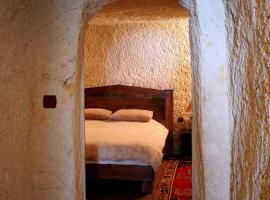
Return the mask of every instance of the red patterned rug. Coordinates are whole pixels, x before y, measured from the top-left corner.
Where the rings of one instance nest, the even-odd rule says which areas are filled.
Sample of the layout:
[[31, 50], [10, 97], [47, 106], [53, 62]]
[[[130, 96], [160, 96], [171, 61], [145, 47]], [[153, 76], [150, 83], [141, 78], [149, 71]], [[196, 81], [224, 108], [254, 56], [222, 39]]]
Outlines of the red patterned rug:
[[190, 161], [184, 161], [170, 160], [168, 161], [167, 161], [162, 173], [162, 177], [161, 177], [157, 187], [159, 188], [155, 191], [157, 191], [154, 195], [154, 199], [157, 200], [191, 200], [192, 198], [192, 166]]

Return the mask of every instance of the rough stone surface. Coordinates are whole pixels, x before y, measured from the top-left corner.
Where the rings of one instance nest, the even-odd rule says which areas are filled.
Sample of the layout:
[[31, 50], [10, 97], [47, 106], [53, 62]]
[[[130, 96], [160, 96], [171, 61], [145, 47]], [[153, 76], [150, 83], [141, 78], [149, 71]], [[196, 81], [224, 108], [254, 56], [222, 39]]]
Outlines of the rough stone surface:
[[[0, 65], [1, 69], [0, 90], [1, 96], [0, 101], [2, 117], [0, 123], [0, 181], [0, 199], [8, 200], [13, 199], [21, 200], [40, 199], [79, 199], [84, 193], [83, 188], [77, 189], [76, 185], [82, 185], [83, 179], [77, 177], [79, 173], [74, 171], [84, 171], [82, 162], [78, 164], [75, 149], [82, 149], [80, 140], [76, 140], [81, 135], [80, 130], [76, 125], [80, 111], [77, 106], [79, 89], [76, 89], [77, 67], [76, 63], [78, 39], [83, 1], [79, 0], [34, 1], [28, 0], [23, 1], [7, 0], [0, 3], [1, 14], [0, 19]], [[58, 102], [56, 109], [43, 110], [42, 99], [44, 94], [56, 94]]]
[[[86, 24], [90, 17], [110, 1], [89, 1], [84, 5], [82, 0], [70, 1], [33, 1], [29, 0], [23, 1], [1, 1], [0, 33], [1, 43], [1, 94], [1, 109], [5, 114], [5, 120], [1, 120], [1, 133], [0, 137], [1, 159], [0, 175], [1, 179], [0, 194], [1, 199], [84, 199], [83, 174], [83, 137], [81, 133], [83, 129], [82, 120], [78, 117], [83, 105], [81, 95], [83, 87], [83, 56], [84, 34], [86, 30]], [[201, 143], [201, 136], [208, 133], [209, 129], [202, 129], [201, 122], [211, 122], [212, 118], [205, 119], [201, 115], [204, 107], [205, 95], [202, 95], [200, 84], [205, 80], [201, 78], [201, 69], [205, 66], [200, 58], [204, 49], [200, 49], [199, 27], [191, 26], [192, 30], [196, 30], [192, 35], [193, 55], [195, 59], [193, 68], [194, 80], [193, 92], [195, 96], [194, 101], [194, 118], [196, 122], [194, 128], [195, 140], [194, 172], [196, 177], [194, 183], [197, 187], [193, 191], [195, 199], [204, 199], [204, 190], [215, 192], [215, 188], [211, 188], [204, 180], [204, 162], [205, 156], [201, 150], [201, 146], [207, 146], [208, 142]], [[42, 98], [43, 94], [57, 94], [58, 100], [58, 107], [54, 110], [43, 110], [42, 105]], [[198, 9], [201, 5], [196, 5], [192, 0], [192, 24], [197, 26], [204, 16], [198, 14]], [[212, 2], [213, 7], [204, 7], [203, 11], [210, 15], [216, 4]], [[211, 180], [215, 179], [215, 175], [208, 174]], [[211, 101], [215, 102], [215, 96], [211, 96]], [[80, 28], [81, 10], [83, 15]], [[216, 183], [218, 187], [223, 187], [221, 183]], [[203, 59], [209, 60], [213, 59], [208, 57]]]
[[143, 22], [148, 21], [148, 22], [153, 21], [158, 22], [156, 21], [172, 20], [181, 18], [185, 18], [189, 15], [187, 11], [175, 0], [143, 0], [145, 1], [139, 0], [118, 0], [103, 8], [97, 13], [95, 15], [93, 19], [91, 19], [91, 24], [95, 23], [100, 24], [111, 24], [116, 23], [118, 24], [123, 22], [124, 24], [131, 22], [131, 23], [143, 21]]
[[223, 1], [209, 0], [211, 1], [195, 0], [189, 1], [183, 0], [185, 7], [189, 9], [191, 13], [190, 29], [191, 35], [191, 47], [192, 51], [191, 56], [193, 72], [192, 76], [193, 78], [193, 145], [193, 199], [229, 199], [230, 179], [230, 114], [228, 91], [229, 80], [228, 63], [228, 57], [226, 39], [227, 36], [225, 27], [226, 21]]
[[30, 183], [28, 163], [30, 155], [29, 140], [29, 136], [31, 124], [32, 106], [31, 87], [31, 76], [28, 71], [33, 60], [27, 58], [31, 58], [31, 51], [24, 46], [28, 46], [32, 36], [33, 36], [29, 30], [28, 24], [32, 22], [32, 18], [28, 7], [27, 2], [17, 1], [13, 1], [1, 1], [0, 6], [0, 10], [1, 14], [0, 19], [0, 78], [0, 108], [1, 112], [0, 127], [0, 199], [29, 199], [30, 189]]
[[[85, 25], [92, 15], [110, 1], [93, 0], [88, 2], [83, 11], [82, 28], [80, 24], [81, 12], [84, 5], [82, 0], [53, 1], [11, 0], [3, 0], [0, 4], [0, 60], [1, 64], [0, 83], [0, 102], [2, 114], [0, 124], [0, 199], [14, 200], [43, 199], [84, 199], [83, 178], [83, 168], [82, 135], [83, 125], [78, 116], [83, 104], [79, 94], [83, 89], [83, 52]], [[191, 17], [190, 21], [193, 77], [193, 114], [194, 123], [193, 142], [193, 198], [198, 200], [209, 199], [269, 199], [269, 114], [269, 28], [269, 1], [239, 0], [226, 2], [226, 17], [222, 0], [183, 0], [186, 7], [190, 9]], [[58, 108], [54, 110], [44, 110], [41, 103], [43, 94], [58, 94]], [[234, 110], [232, 127], [229, 114], [230, 109]], [[230, 133], [232, 129], [233, 135], [231, 155]], [[230, 154], [232, 158], [232, 173], [230, 178]], [[230, 48], [229, 55], [225, 53], [228, 49], [227, 44]], [[77, 48], [80, 29], [79, 49]]]
[[[1, 98], [1, 111], [6, 115], [2, 115], [0, 140], [1, 156], [1, 162], [0, 175], [1, 179], [0, 194], [1, 199], [84, 199], [83, 178], [83, 142], [82, 133], [83, 127], [79, 117], [80, 108], [83, 104], [79, 94], [82, 92], [82, 64], [83, 60], [82, 49], [84, 42], [85, 24], [94, 13], [110, 1], [88, 1], [83, 12], [82, 27], [80, 27], [81, 10], [84, 5], [82, 0], [54, 1], [34, 1], [28, 0], [24, 1], [6, 0], [1, 2], [0, 33], [1, 37]], [[213, 161], [216, 167], [223, 166], [227, 167], [227, 163], [222, 162], [217, 166], [223, 154], [210, 155], [206, 153], [216, 149], [216, 145], [210, 145], [211, 149], [207, 152], [208, 141], [213, 144], [223, 132], [213, 136], [213, 132], [218, 128], [222, 130], [219, 125], [215, 129], [204, 125], [208, 123], [217, 124], [217, 119], [224, 123], [225, 116], [213, 110], [223, 110], [219, 105], [219, 98], [225, 93], [208, 93], [211, 89], [208, 85], [215, 85], [216, 81], [206, 82], [207, 78], [214, 79], [216, 73], [210, 73], [206, 75], [202, 69], [208, 69], [208, 61], [212, 61], [216, 55], [204, 56], [205, 47], [201, 44], [205, 39], [209, 30], [206, 28], [201, 30], [209, 20], [211, 25], [215, 26], [223, 22], [216, 11], [223, 13], [220, 1], [206, 3], [199, 1], [189, 1], [192, 18], [191, 20], [192, 36], [193, 58], [195, 58], [193, 70], [194, 78], [194, 118], [196, 122], [194, 128], [195, 139], [194, 170], [196, 187], [193, 191], [195, 199], [205, 199], [209, 199], [218, 191], [218, 195], [224, 195], [228, 190], [219, 190], [228, 184], [219, 176], [220, 170], [216, 173], [208, 173], [216, 171], [208, 165]], [[58, 100], [58, 107], [54, 110], [43, 110], [42, 105], [42, 98], [43, 94], [57, 94]], [[223, 30], [218, 26], [217, 33], [223, 35]], [[218, 180], [213, 188], [209, 182]], [[216, 63], [213, 67], [216, 71], [220, 66]], [[203, 15], [210, 16], [215, 13], [210, 20]], [[204, 37], [198, 37], [199, 33], [204, 33]], [[212, 36], [214, 42], [220, 39]], [[206, 106], [205, 102], [210, 102], [211, 106]], [[216, 115], [206, 115], [210, 111]], [[78, 48], [78, 41], [80, 29], [81, 30]], [[230, 149], [229, 144], [224, 154]]]
[[252, 0], [248, 1], [240, 0], [228, 2], [226, 5], [228, 18], [228, 26], [230, 53], [230, 61], [231, 87], [230, 94], [233, 113], [233, 121], [232, 160], [231, 189], [231, 199], [240, 199], [265, 200], [270, 199], [270, 192], [269, 188], [270, 182], [270, 164], [269, 160], [270, 146], [270, 84], [270, 27], [269, 25], [270, 1], [256, 1]]
[[[189, 35], [189, 28], [188, 15], [181, 14], [182, 9], [179, 5], [171, 11], [163, 5], [164, 9], [169, 13], [176, 12], [175, 16], [179, 16], [182, 18], [161, 18], [160, 15], [158, 20], [149, 20], [152, 16], [154, 12], [157, 5], [151, 7], [153, 11], [148, 14], [151, 15], [142, 17], [140, 12], [128, 19], [122, 16], [125, 9], [118, 4], [111, 4], [100, 11], [94, 18], [89, 21], [89, 25], [86, 31], [85, 48], [85, 86], [88, 87], [117, 84], [131, 85], [152, 88], [163, 89], [174, 89], [174, 116], [175, 130], [178, 130], [178, 124], [177, 119], [180, 115], [184, 115], [189, 103], [191, 100], [191, 73], [190, 58]], [[107, 20], [107, 10], [109, 10], [119, 17], [118, 21]], [[133, 4], [128, 4], [128, 8], [137, 6]], [[112, 18], [114, 16], [108, 15]]]
[[201, 81], [199, 57], [201, 52], [200, 49], [200, 42], [199, 31], [200, 29], [198, 16], [197, 5], [195, 0], [190, 1], [180, 2], [189, 10], [191, 14], [190, 25], [190, 38], [191, 54], [192, 76], [192, 97], [193, 103], [192, 107], [193, 109], [193, 113], [192, 120], [193, 118], [192, 131], [192, 174], [193, 172], [192, 179], [192, 196], [194, 200], [204, 200], [205, 198], [204, 170], [203, 158], [202, 151], [202, 134], [201, 129], [202, 131], [201, 103], [200, 105], [201, 99], [201, 92], [200, 87]]

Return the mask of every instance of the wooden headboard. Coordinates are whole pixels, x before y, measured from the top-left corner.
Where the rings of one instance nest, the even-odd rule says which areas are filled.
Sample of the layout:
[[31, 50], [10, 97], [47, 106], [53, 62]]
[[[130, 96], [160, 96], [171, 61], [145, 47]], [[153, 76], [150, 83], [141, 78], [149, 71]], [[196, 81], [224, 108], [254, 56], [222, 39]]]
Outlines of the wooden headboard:
[[108, 109], [114, 111], [121, 109], [130, 109], [130, 108], [151, 110], [155, 112], [153, 118], [168, 128], [171, 133], [173, 129], [173, 90], [159, 90], [155, 89], [143, 88], [131, 86], [116, 85], [112, 85], [108, 86], [89, 88], [85, 88], [85, 108], [103, 108]]
[[167, 138], [164, 150], [164, 157], [167, 158], [172, 156], [173, 146], [173, 90], [161, 90], [145, 88], [131, 86], [115, 85], [98, 87], [89, 88], [85, 88], [85, 108], [103, 108], [108, 109], [114, 111], [121, 109], [140, 109], [153, 110], [154, 114], [153, 118], [165, 126], [169, 130], [169, 134]]

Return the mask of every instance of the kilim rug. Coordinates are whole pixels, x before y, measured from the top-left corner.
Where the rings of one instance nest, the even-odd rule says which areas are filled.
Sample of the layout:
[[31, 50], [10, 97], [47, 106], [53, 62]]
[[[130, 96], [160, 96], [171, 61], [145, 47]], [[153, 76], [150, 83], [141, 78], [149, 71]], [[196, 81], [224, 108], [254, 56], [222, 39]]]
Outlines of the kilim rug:
[[154, 200], [191, 200], [192, 198], [192, 166], [190, 161], [184, 161], [170, 160], [166, 162], [166, 165], [163, 170], [159, 183], [158, 183], [156, 192], [153, 197], [154, 197]]

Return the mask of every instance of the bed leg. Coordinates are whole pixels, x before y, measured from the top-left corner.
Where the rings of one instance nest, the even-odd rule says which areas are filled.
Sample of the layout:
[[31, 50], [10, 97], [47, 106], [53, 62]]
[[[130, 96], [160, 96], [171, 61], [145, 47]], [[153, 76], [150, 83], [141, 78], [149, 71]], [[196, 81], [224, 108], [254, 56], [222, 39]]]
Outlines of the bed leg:
[[155, 182], [151, 181], [143, 181], [142, 184], [142, 193], [144, 194], [148, 194], [152, 192], [153, 190], [153, 183]]

